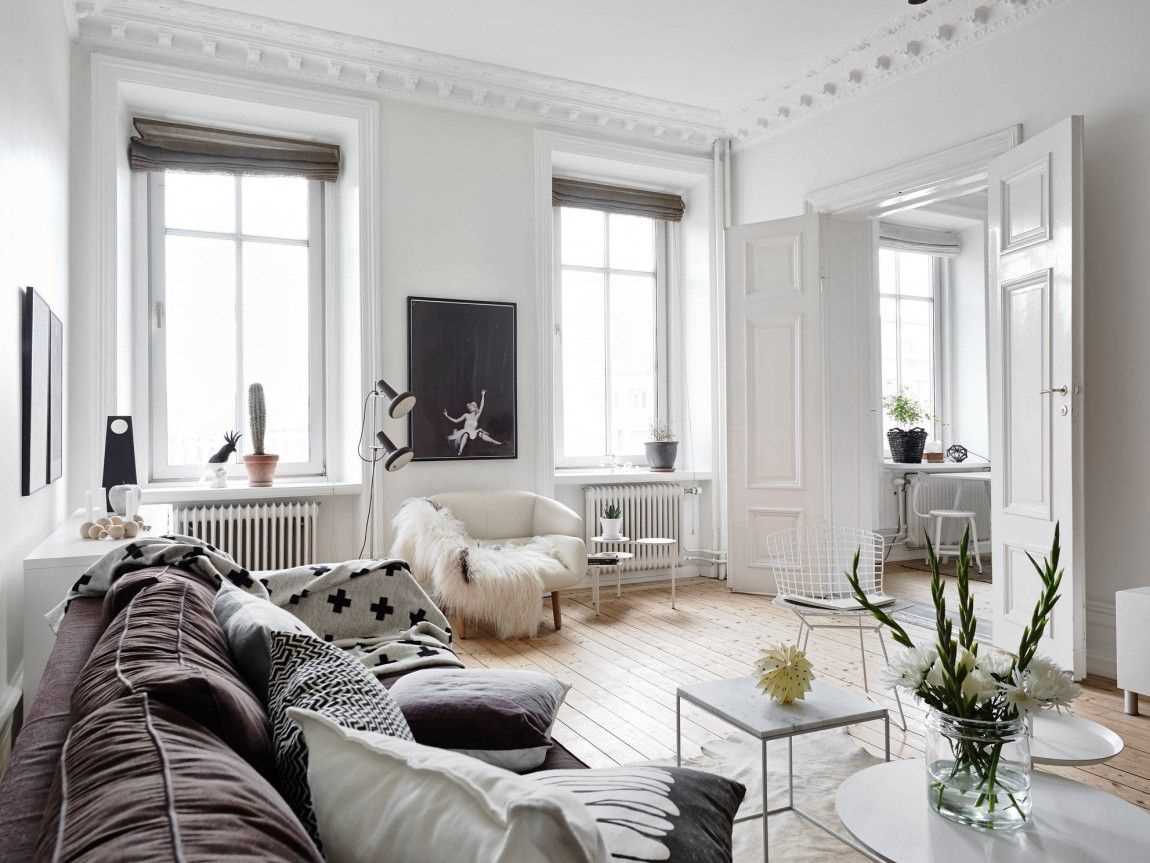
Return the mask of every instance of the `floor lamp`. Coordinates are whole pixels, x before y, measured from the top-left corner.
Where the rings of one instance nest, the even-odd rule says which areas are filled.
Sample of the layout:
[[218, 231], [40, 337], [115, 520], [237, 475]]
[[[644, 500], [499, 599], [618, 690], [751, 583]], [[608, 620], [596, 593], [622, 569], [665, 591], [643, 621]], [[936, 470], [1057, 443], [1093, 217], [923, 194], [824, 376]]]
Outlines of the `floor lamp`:
[[[374, 489], [377, 464], [381, 463], [386, 471], [395, 472], [406, 466], [414, 457], [414, 451], [408, 446], [397, 446], [379, 426], [378, 408], [381, 403], [386, 402], [386, 416], [391, 419], [400, 419], [406, 416], [416, 404], [416, 397], [408, 391], [398, 392], [384, 380], [380, 378], [365, 399], [358, 450], [361, 460], [371, 464], [368, 511], [365, 521], [364, 539], [359, 553], [360, 558], [370, 543], [369, 556], [375, 557], [374, 539], [375, 495]], [[372, 427], [378, 429], [374, 436], [375, 442], [368, 447], [366, 456], [363, 445], [367, 422], [369, 401], [371, 405]]]

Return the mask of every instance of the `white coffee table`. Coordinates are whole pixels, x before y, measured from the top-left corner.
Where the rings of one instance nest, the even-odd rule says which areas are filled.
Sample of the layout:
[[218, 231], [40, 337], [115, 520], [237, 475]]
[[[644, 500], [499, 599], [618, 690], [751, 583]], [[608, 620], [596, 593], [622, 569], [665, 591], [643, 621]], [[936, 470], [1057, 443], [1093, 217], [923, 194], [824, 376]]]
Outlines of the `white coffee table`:
[[845, 828], [878, 859], [892, 863], [1117, 863], [1150, 859], [1150, 814], [1119, 798], [1077, 782], [1041, 772], [1034, 773], [1032, 789], [1033, 810], [1031, 823], [1015, 831], [990, 831], [964, 826], [944, 818], [931, 809], [926, 794], [925, 766], [921, 758], [877, 765], [855, 773], [840, 786], [836, 799], [836, 811]]
[[[794, 805], [793, 738], [799, 735], [871, 721], [883, 720], [886, 758], [890, 760], [890, 724], [888, 712], [856, 693], [816, 680], [804, 700], [785, 705], [775, 702], [759, 690], [755, 678], [745, 678], [711, 681], [678, 688], [676, 702], [676, 763], [681, 765], [681, 704], [684, 700], [746, 732], [761, 741], [761, 759], [763, 811], [761, 815], [743, 816], [737, 822], [762, 817], [764, 862], [769, 859], [768, 816], [790, 811], [852, 847], [857, 847], [854, 842]], [[788, 741], [788, 804], [772, 809], [767, 808], [767, 745], [769, 741], [784, 738]]]
[[1034, 763], [1064, 766], [1079, 766], [1101, 763], [1120, 754], [1124, 748], [1124, 740], [1119, 735], [1097, 722], [1068, 713], [1041, 711], [1033, 716], [1033, 732], [1031, 742], [1031, 756]]

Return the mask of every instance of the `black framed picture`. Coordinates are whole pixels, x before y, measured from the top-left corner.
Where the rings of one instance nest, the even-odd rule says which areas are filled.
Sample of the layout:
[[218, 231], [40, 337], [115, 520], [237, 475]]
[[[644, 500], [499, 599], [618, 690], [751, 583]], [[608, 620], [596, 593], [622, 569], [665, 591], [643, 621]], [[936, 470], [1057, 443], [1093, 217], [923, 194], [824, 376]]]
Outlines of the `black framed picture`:
[[51, 470], [50, 459], [50, 380], [52, 315], [48, 304], [31, 286], [24, 290], [22, 298], [21, 343], [22, 368], [21, 373], [22, 426], [21, 444], [22, 466], [21, 488], [23, 496], [31, 495], [48, 484]]
[[516, 303], [408, 297], [409, 388], [418, 399], [409, 417], [409, 440], [417, 461], [491, 459], [516, 459], [518, 454], [517, 425], [517, 348]]

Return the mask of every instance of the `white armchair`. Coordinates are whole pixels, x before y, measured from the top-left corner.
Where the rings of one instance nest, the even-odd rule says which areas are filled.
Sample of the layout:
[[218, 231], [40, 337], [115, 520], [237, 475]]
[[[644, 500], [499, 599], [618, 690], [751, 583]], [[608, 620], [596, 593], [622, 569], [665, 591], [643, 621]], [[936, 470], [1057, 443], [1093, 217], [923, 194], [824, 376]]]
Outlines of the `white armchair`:
[[[544, 537], [552, 541], [567, 571], [562, 574], [547, 574], [543, 580], [544, 591], [550, 592], [555, 630], [562, 628], [561, 591], [571, 588], [585, 578], [587, 558], [582, 517], [566, 506], [552, 499], [526, 491], [468, 491], [443, 493], [431, 496], [430, 500], [450, 510], [463, 524], [473, 538], [483, 541], [526, 541], [536, 537]], [[460, 637], [465, 636], [461, 621], [456, 621], [453, 628]]]

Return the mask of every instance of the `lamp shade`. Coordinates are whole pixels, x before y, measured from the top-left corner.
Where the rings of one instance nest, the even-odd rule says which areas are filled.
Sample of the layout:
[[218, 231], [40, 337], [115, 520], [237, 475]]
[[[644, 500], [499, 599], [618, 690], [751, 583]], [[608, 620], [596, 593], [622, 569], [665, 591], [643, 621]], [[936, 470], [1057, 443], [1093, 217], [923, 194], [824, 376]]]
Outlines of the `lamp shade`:
[[398, 392], [384, 380], [377, 380], [376, 391], [381, 395], [389, 400], [388, 415], [394, 419], [399, 419], [407, 415], [413, 408], [416, 402], [416, 397], [408, 391]]
[[376, 436], [380, 448], [385, 454], [383, 461], [385, 469], [390, 472], [398, 471], [408, 464], [414, 458], [414, 451], [408, 446], [398, 447], [389, 439], [383, 431], [379, 431]]

